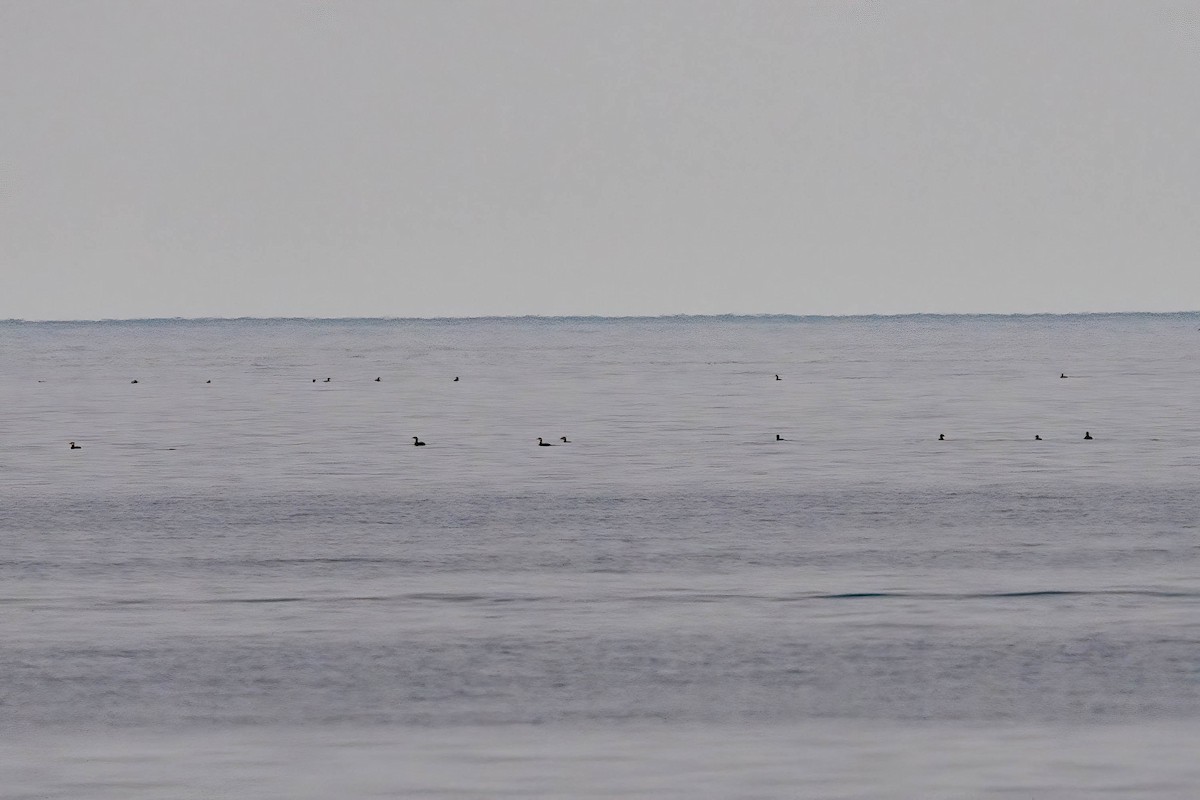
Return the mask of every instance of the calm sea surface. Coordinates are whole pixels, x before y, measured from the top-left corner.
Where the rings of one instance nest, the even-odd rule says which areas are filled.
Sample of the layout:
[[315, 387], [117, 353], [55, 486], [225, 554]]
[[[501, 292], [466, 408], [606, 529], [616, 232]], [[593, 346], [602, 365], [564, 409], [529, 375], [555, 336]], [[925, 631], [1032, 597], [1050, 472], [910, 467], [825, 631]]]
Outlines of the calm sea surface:
[[574, 319], [0, 323], [0, 798], [1038, 798], [1197, 798], [1200, 785], [1200, 314], [1003, 317]]

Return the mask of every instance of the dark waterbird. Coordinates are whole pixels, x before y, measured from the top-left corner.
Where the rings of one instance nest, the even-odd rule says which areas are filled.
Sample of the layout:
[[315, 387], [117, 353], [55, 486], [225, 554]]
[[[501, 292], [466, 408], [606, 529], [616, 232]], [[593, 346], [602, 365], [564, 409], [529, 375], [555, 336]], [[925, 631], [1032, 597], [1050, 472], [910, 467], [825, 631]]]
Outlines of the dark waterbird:
[[946, 439], [945, 438], [944, 434], [939, 434], [938, 440], [940, 441], [944, 441]]
[[548, 447], [553, 445], [552, 443], [544, 442], [541, 437], [538, 437], [537, 440], [539, 446]]
[[1092, 440], [1093, 438], [1090, 433], [1091, 432], [1085, 431], [1085, 435], [1083, 438], [1086, 440]]
[[563, 443], [570, 443], [570, 441], [567, 437], [563, 436], [564, 437], [560, 437], [560, 441]]
[[75, 450], [76, 449], [82, 449], [82, 447], [78, 445], [73, 441], [72, 440], [69, 444], [69, 449]]
[[414, 446], [425, 446], [426, 442], [420, 441], [418, 437], [414, 436], [413, 441]]

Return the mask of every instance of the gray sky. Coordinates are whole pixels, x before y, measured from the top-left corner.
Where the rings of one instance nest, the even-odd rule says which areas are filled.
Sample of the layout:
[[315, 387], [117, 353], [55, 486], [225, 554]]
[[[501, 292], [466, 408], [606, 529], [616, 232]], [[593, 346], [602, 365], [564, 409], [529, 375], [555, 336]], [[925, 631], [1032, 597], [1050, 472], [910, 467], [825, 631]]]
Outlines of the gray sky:
[[1198, 309], [1200, 299], [1200, 4], [1150, 2], [633, 2], [533, 1], [367, 2], [80, 2], [0, 0], [0, 319], [196, 316], [441, 316], [559, 314], [1014, 312]]

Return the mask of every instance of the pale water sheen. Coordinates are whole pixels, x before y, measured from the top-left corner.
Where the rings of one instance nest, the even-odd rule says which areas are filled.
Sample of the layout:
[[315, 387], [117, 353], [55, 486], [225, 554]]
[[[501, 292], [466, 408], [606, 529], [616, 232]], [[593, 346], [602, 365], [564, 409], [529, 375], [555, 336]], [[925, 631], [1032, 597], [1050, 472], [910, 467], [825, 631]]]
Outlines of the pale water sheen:
[[1200, 788], [1200, 314], [1045, 317], [755, 318], [0, 323], [0, 789], [6, 797], [838, 797], [1195, 797]]

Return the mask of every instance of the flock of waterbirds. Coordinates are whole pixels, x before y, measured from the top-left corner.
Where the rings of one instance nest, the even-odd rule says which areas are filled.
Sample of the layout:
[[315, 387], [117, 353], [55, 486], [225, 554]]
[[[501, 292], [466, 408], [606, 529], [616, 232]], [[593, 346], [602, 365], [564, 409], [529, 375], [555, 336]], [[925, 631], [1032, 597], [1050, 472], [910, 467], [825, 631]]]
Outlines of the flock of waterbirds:
[[[553, 442], [545, 442], [542, 437], [537, 437], [537, 446], [542, 447], [556, 446]], [[426, 446], [426, 442], [422, 441], [417, 436], [413, 436], [413, 446], [420, 447]], [[83, 448], [74, 441], [70, 441], [68, 448], [75, 451]], [[561, 436], [559, 440], [561, 444], [569, 444], [570, 440], [565, 436]], [[1085, 431], [1083, 440], [1094, 440], [1089, 431]], [[775, 441], [780, 442], [789, 441], [776, 433]], [[938, 441], [946, 441], [945, 434], [938, 434]], [[782, 381], [780, 374], [774, 374], [774, 381]], [[1035, 434], [1034, 441], [1043, 441], [1040, 434]], [[331, 383], [332, 379], [327, 377], [320, 383]], [[1060, 373], [1060, 379], [1066, 379], [1069, 377], [1064, 373]], [[451, 382], [459, 382], [461, 377], [455, 376]], [[136, 378], [129, 382], [134, 385], [140, 383]], [[381, 376], [377, 376], [372, 382], [381, 382]], [[311, 383], [318, 383], [318, 379], [312, 378]], [[206, 384], [212, 384], [211, 379], [205, 381]], [[40, 383], [45, 381], [37, 381]]]
[[[537, 437], [537, 442], [538, 446], [545, 447], [554, 446], [554, 443], [544, 441], [542, 437]], [[420, 447], [426, 446], [427, 442], [421, 441], [418, 436], [413, 436], [413, 446]], [[82, 450], [82, 446], [73, 441], [69, 441], [69, 449], [74, 450]], [[563, 436], [558, 439], [563, 444], [569, 444], [570, 440], [565, 436]], [[327, 377], [320, 383], [331, 383], [332, 379]], [[461, 377], [455, 376], [451, 382], [459, 382]], [[381, 376], [377, 376], [372, 382], [381, 382]], [[138, 379], [134, 379], [129, 382], [134, 385], [139, 383]], [[318, 379], [312, 378], [311, 383], [318, 383]], [[204, 382], [209, 385], [213, 382], [209, 379]], [[780, 377], [776, 375], [777, 381]], [[176, 448], [167, 448], [173, 450]], [[45, 382], [40, 380], [39, 383]]]

